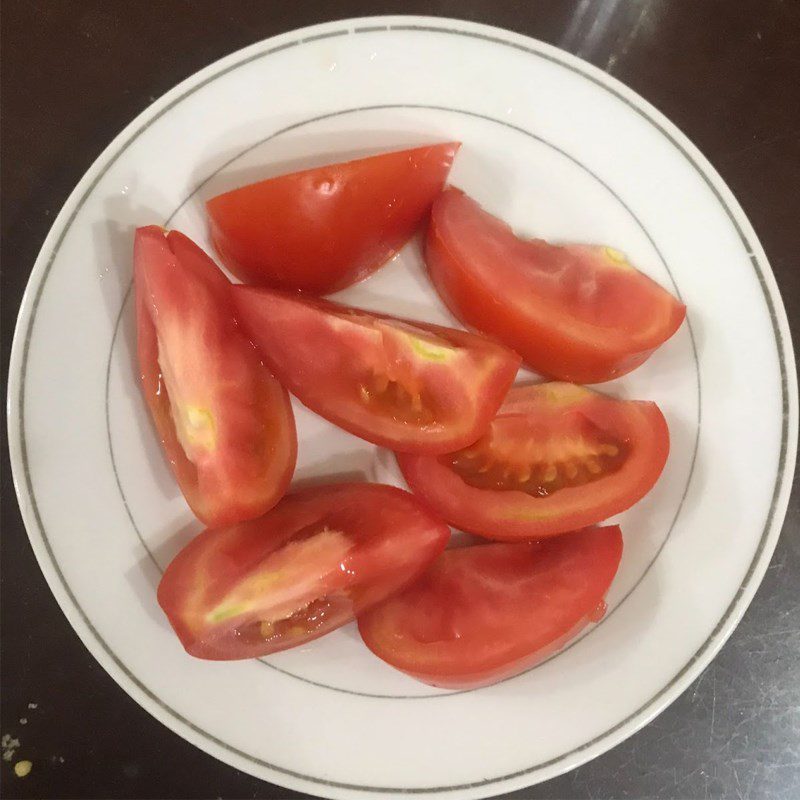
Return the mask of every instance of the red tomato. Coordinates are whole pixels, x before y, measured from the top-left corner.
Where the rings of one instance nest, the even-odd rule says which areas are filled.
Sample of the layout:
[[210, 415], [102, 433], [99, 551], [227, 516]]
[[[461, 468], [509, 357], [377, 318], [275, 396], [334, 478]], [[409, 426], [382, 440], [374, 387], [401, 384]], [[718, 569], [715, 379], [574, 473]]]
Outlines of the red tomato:
[[412, 235], [444, 184], [459, 144], [447, 143], [379, 155], [285, 175], [255, 183], [213, 198], [207, 205], [214, 243], [225, 265], [244, 282], [322, 294], [334, 292], [360, 280], [389, 260]]
[[487, 427], [513, 380], [520, 362], [518, 355], [484, 337], [462, 331], [380, 315], [324, 301], [237, 285], [232, 292], [240, 319], [262, 351], [263, 358], [282, 383], [308, 407], [344, 429], [371, 442], [400, 451], [434, 453], [448, 452], [474, 442]]
[[263, 514], [283, 496], [294, 470], [297, 444], [293, 414], [287, 393], [264, 367], [254, 346], [244, 337], [234, 321], [229, 282], [207, 255], [184, 235], [152, 226], [137, 229], [134, 250], [138, 337], [138, 354], [143, 392], [172, 470], [186, 499], [195, 514], [209, 526], [228, 524]]
[[179, 553], [166, 570], [158, 589], [158, 600], [188, 653], [197, 657], [216, 660], [253, 658], [300, 645], [334, 630], [413, 580], [444, 548], [449, 536], [449, 527], [428, 513], [410, 494], [393, 487], [374, 484], [347, 484], [313, 488], [286, 496], [274, 509], [261, 518], [220, 529], [204, 531]]
[[411, 490], [455, 527], [493, 539], [512, 540], [546, 537], [599, 522], [632, 506], [652, 488], [662, 471], [669, 452], [669, 434], [666, 422], [656, 403], [618, 400], [570, 383], [547, 383], [513, 388], [483, 437], [468, 448], [437, 457], [399, 453], [397, 459]]
[[557, 246], [538, 239], [518, 239], [509, 226], [491, 215], [458, 189], [450, 188], [438, 197], [433, 207], [426, 242], [426, 260], [436, 288], [453, 313], [465, 323], [496, 337], [521, 354], [526, 364], [547, 376], [580, 383], [596, 383], [623, 375], [643, 363], [653, 351], [675, 333], [685, 317], [685, 306], [627, 262], [623, 255], [612, 248], [581, 245]]
[[387, 663], [426, 683], [445, 688], [469, 688], [486, 685], [521, 672], [559, 649], [589, 622], [597, 621], [605, 611], [604, 597], [619, 566], [623, 545], [619, 526], [580, 530], [545, 542], [489, 544], [446, 550], [417, 582], [358, 618], [359, 631], [368, 648]]

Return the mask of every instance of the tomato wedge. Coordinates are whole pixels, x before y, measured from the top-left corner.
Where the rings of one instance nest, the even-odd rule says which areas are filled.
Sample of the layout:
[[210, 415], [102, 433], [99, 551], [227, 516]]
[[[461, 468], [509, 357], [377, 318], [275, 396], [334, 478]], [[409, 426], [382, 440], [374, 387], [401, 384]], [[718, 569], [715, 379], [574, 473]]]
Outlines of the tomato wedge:
[[382, 660], [415, 678], [438, 687], [460, 689], [486, 685], [522, 672], [556, 651], [590, 622], [597, 622], [605, 611], [605, 596], [620, 563], [623, 546], [621, 532], [618, 526], [588, 528], [543, 542], [489, 544], [446, 550], [413, 585], [358, 618], [359, 631], [367, 647]]
[[445, 143], [339, 163], [272, 178], [217, 196], [207, 203], [213, 241], [226, 267], [244, 282], [322, 294], [337, 291], [367, 276], [390, 259], [411, 236], [443, 187], [459, 143]]
[[208, 526], [229, 524], [264, 514], [284, 494], [294, 470], [297, 444], [294, 420], [288, 394], [262, 364], [258, 352], [239, 330], [233, 316], [229, 282], [209, 257], [183, 234], [153, 226], [137, 229], [134, 250], [138, 337], [138, 355], [143, 393], [173, 472], [192, 511]]
[[411, 490], [455, 527], [489, 538], [508, 541], [550, 536], [599, 522], [632, 506], [652, 488], [663, 469], [669, 452], [669, 431], [662, 413], [654, 402], [618, 400], [573, 384], [548, 383], [513, 388], [483, 437], [465, 449], [436, 457], [398, 453], [399, 464]]
[[376, 314], [326, 301], [237, 285], [232, 292], [241, 323], [248, 328], [270, 369], [301, 402], [338, 426], [368, 441], [402, 452], [443, 453], [474, 443], [489, 424], [513, 380], [520, 362], [519, 356], [499, 344], [472, 333]]
[[311, 488], [288, 496], [264, 517], [220, 529], [204, 531], [186, 546], [169, 565], [158, 588], [158, 600], [188, 653], [199, 658], [218, 660], [253, 658], [300, 645], [334, 630], [416, 578], [444, 548], [449, 538], [449, 527], [428, 513], [411, 494], [393, 487], [375, 484], [345, 484]]
[[622, 254], [612, 248], [581, 245], [556, 246], [539, 239], [519, 239], [507, 224], [483, 210], [476, 202], [456, 188], [449, 188], [434, 202], [427, 236], [425, 256], [435, 287], [454, 314], [466, 324], [494, 336], [522, 355], [524, 361], [536, 371], [554, 378], [581, 383], [595, 383], [621, 376], [643, 363], [652, 352], [676, 332], [685, 317], [685, 306], [645, 275], [631, 266]]

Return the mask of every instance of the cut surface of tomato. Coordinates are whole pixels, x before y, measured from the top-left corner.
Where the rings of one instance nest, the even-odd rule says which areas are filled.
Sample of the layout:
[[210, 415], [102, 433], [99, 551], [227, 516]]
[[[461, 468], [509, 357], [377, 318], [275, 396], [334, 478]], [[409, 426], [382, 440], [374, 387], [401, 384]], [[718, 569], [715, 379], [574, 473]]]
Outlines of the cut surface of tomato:
[[380, 315], [326, 301], [251, 287], [235, 286], [233, 296], [241, 323], [247, 328], [271, 370], [298, 399], [314, 411], [348, 431], [371, 442], [402, 452], [444, 453], [474, 442], [486, 428], [514, 379], [520, 360], [515, 353], [485, 337], [453, 329]]
[[513, 387], [485, 434], [472, 445], [445, 455], [397, 454], [398, 462], [411, 490], [451, 524], [469, 532], [497, 540], [529, 539], [550, 536], [602, 521], [632, 506], [652, 488], [662, 471], [669, 452], [669, 431], [662, 413], [654, 402], [619, 400], [567, 382]]
[[634, 268], [620, 252], [608, 247], [581, 245], [553, 245], [539, 239], [519, 239], [508, 225], [487, 212], [463, 192], [451, 186], [433, 204], [424, 253], [432, 280], [446, 304], [462, 322], [496, 337], [520, 354], [527, 365], [546, 376], [581, 383], [597, 383], [621, 376], [643, 363], [651, 353], [677, 331], [685, 316], [685, 306], [655, 282]]
[[294, 470], [297, 446], [294, 419], [288, 394], [262, 363], [257, 351], [235, 323], [228, 279], [202, 250], [180, 233], [152, 226], [137, 229], [134, 250], [139, 362], [142, 390], [171, 468], [186, 499], [195, 514], [208, 526], [228, 524], [262, 515], [284, 495]]
[[449, 528], [408, 493], [394, 487], [375, 484], [344, 484], [311, 488], [287, 496], [273, 509], [261, 518], [201, 533], [176, 556], [165, 572], [158, 589], [158, 600], [188, 653], [201, 658], [219, 660], [254, 658], [306, 643], [352, 620], [354, 616], [407, 585], [444, 549], [450, 534]]
[[604, 599], [621, 559], [623, 543], [619, 526], [587, 528], [542, 542], [495, 543], [446, 550], [412, 585], [359, 617], [358, 624], [362, 639], [373, 653], [394, 667], [433, 686], [463, 689], [489, 684], [519, 673], [558, 650], [583, 627], [601, 617], [605, 609]]
[[459, 143], [446, 143], [384, 154], [275, 177], [217, 196], [207, 203], [213, 241], [225, 265], [243, 282], [326, 295], [358, 281], [388, 261], [413, 234], [445, 182]]

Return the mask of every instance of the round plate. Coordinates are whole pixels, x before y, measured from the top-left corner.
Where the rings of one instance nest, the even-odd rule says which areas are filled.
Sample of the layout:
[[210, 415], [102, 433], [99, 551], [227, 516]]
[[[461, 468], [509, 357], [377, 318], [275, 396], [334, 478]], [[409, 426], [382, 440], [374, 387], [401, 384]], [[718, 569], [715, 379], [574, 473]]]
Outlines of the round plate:
[[[11, 455], [18, 495], [32, 544], [48, 582], [74, 628], [100, 663], [135, 700], [178, 734], [231, 765], [283, 786], [332, 797], [385, 796], [400, 793], [481, 797], [519, 788], [563, 772], [619, 743], [658, 713], [707, 665], [739, 620], [765, 571], [784, 517], [796, 448], [797, 402], [793, 357], [784, 310], [764, 253], [738, 204], [705, 159], [662, 115], [610, 76], [553, 47], [502, 30], [449, 19], [394, 17], [340, 21], [282, 35], [236, 53], [199, 72], [153, 104], [113, 141], [79, 183], [56, 220], [34, 267], [19, 317], [12, 355], [9, 401]], [[622, 396], [657, 400], [671, 425], [672, 450], [664, 475], [647, 498], [621, 517], [626, 551], [603, 620], [563, 652], [523, 675], [486, 689], [452, 693], [432, 689], [390, 669], [364, 649], [352, 625], [301, 649], [257, 661], [208, 664], [185, 655], [156, 604], [155, 591], [163, 567], [198, 528], [166, 467], [137, 387], [131, 285], [132, 229], [153, 222], [177, 228], [209, 247], [202, 202], [214, 194], [264, 176], [380, 150], [451, 138], [464, 142], [450, 179], [527, 235], [613, 245], [688, 304], [688, 322], [643, 367], [604, 389]], [[297, 481], [329, 476], [399, 481], [392, 458], [295, 405], [300, 436]], [[416, 240], [389, 265], [336, 299], [414, 318], [455, 324], [429, 285]]]

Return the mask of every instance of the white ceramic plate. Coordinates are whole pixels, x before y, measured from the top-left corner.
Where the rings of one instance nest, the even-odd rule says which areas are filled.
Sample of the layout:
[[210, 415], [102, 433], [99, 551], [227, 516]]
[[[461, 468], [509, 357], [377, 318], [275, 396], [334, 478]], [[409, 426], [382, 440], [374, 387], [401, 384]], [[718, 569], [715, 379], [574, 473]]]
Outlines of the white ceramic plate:
[[[114, 140], [79, 183], [56, 220], [36, 263], [20, 313], [12, 355], [9, 401], [11, 454], [20, 505], [41, 568], [68, 618], [93, 655], [130, 695], [173, 731], [231, 765], [284, 786], [334, 798], [401, 794], [481, 797], [529, 785], [574, 767], [623, 740], [664, 708], [707, 665], [739, 620], [765, 571], [784, 517], [796, 449], [797, 405], [794, 363], [784, 310], [762, 248], [736, 201], [700, 153], [658, 112], [610, 76], [548, 45], [498, 29], [443, 19], [396, 17], [341, 21], [293, 32], [244, 49], [199, 72], [153, 104]], [[390, 669], [364, 649], [351, 625], [309, 646], [262, 660], [219, 665], [186, 657], [156, 604], [155, 589], [164, 565], [197, 528], [164, 464], [135, 381], [133, 311], [130, 294], [132, 229], [155, 221], [181, 230], [208, 247], [202, 200], [251, 179], [371, 151], [455, 138], [463, 142], [451, 179], [522, 231], [550, 239], [611, 243], [686, 302], [689, 322], [640, 369], [605, 388], [622, 396], [657, 400], [671, 425], [672, 450], [664, 475], [650, 496], [621, 518], [626, 550], [604, 619], [567, 650], [522, 676], [471, 693], [436, 691]], [[297, 479], [356, 472], [375, 480], [398, 480], [391, 458], [295, 405], [301, 442]], [[338, 299], [436, 322], [454, 323], [427, 282], [417, 242], [411, 242], [394, 262]]]

